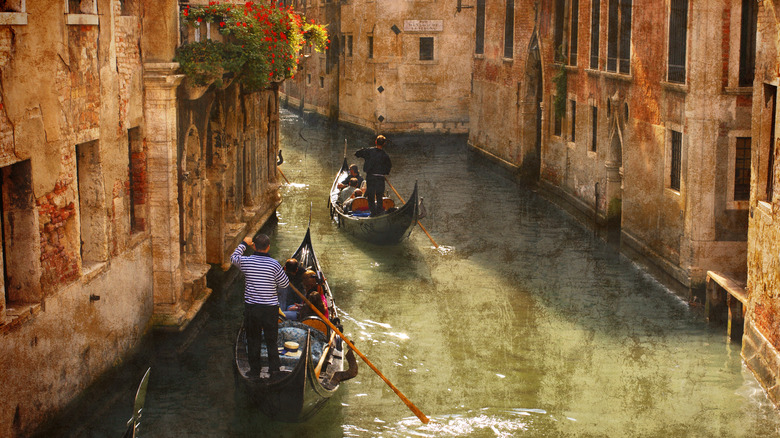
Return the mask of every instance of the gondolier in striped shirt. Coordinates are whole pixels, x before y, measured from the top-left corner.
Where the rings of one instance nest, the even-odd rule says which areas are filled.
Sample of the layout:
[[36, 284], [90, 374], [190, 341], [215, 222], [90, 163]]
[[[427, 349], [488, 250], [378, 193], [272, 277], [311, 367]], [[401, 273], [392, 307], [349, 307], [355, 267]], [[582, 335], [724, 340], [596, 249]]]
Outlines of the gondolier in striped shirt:
[[382, 135], [377, 135], [374, 148], [364, 148], [355, 152], [355, 156], [365, 160], [363, 169], [366, 174], [366, 190], [365, 194], [368, 201], [371, 216], [377, 216], [384, 213], [383, 200], [385, 189], [385, 177], [390, 173], [392, 164], [389, 156], [383, 149], [387, 139]]
[[[237, 247], [231, 257], [231, 261], [245, 276], [245, 286], [244, 301], [245, 305], [244, 324], [246, 332], [249, 364], [251, 369], [248, 375], [252, 377], [259, 377], [261, 365], [261, 339], [264, 337], [268, 353], [269, 372], [271, 376], [280, 370], [280, 361], [277, 348], [279, 304], [277, 290], [289, 287], [289, 281], [279, 262], [269, 256], [270, 240], [266, 234], [259, 234], [253, 239], [248, 235]], [[242, 255], [247, 248], [251, 248], [256, 252], [248, 256]]]

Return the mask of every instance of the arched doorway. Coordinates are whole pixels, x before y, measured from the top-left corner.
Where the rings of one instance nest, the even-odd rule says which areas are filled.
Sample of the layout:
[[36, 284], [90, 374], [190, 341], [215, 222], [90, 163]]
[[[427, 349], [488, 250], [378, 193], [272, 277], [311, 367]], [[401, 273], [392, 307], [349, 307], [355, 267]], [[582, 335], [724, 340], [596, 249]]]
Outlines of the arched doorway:
[[522, 109], [520, 115], [519, 125], [522, 159], [520, 172], [523, 178], [536, 183], [539, 179], [541, 174], [542, 118], [543, 84], [542, 68], [539, 44], [535, 30], [528, 48], [528, 55], [526, 63], [524, 80]]
[[628, 106], [620, 92], [616, 92], [607, 99], [607, 106], [609, 129], [609, 147], [608, 158], [605, 163], [606, 177], [605, 197], [606, 201], [606, 213], [608, 241], [619, 244], [622, 218], [622, 205], [623, 171], [622, 152], [625, 136], [625, 127], [628, 116]]

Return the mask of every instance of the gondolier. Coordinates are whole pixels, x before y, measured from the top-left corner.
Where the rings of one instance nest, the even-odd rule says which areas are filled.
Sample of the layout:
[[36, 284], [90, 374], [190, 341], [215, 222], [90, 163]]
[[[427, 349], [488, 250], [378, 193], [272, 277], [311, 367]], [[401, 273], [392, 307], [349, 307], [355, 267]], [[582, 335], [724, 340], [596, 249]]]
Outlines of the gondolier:
[[382, 135], [377, 135], [374, 148], [364, 148], [357, 151], [354, 156], [365, 160], [363, 169], [366, 174], [366, 196], [368, 200], [369, 208], [371, 216], [378, 216], [384, 212], [383, 205], [383, 198], [385, 190], [385, 178], [390, 172], [392, 164], [389, 156], [383, 149], [387, 139]]
[[[270, 238], [264, 234], [258, 234], [253, 240], [249, 235], [240, 243], [231, 256], [231, 262], [245, 274], [245, 286], [244, 301], [245, 305], [244, 324], [246, 330], [248, 357], [250, 368], [249, 376], [256, 377], [260, 375], [261, 367], [261, 338], [265, 339], [268, 355], [268, 371], [271, 376], [280, 370], [280, 361], [277, 347], [278, 331], [277, 324], [279, 309], [277, 290], [288, 287], [289, 281], [279, 262], [269, 256]], [[249, 256], [243, 256], [244, 251], [249, 247], [256, 252]]]

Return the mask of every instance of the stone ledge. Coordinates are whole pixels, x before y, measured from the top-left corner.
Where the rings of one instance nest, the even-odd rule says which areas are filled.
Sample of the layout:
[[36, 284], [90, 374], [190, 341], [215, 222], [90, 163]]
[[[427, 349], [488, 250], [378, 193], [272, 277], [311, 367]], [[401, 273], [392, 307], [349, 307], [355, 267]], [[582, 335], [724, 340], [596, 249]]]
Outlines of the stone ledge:
[[172, 314], [155, 314], [151, 320], [151, 324], [155, 330], [165, 331], [180, 332], [186, 329], [189, 324], [193, 320], [210, 296], [213, 289], [205, 288], [202, 295], [193, 300], [191, 305], [187, 310], [181, 309]]
[[5, 321], [0, 326], [0, 334], [5, 334], [16, 329], [31, 319], [41, 311], [41, 304], [17, 304], [12, 304], [6, 308]]
[[27, 12], [4, 12], [0, 14], [0, 25], [28, 25]]

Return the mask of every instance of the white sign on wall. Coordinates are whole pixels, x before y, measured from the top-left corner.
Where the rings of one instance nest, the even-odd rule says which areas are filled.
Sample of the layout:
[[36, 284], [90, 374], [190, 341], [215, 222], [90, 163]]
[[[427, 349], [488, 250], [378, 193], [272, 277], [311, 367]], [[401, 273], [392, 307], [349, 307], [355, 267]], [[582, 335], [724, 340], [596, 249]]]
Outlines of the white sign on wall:
[[443, 20], [404, 20], [404, 31], [411, 32], [441, 32], [443, 29]]

